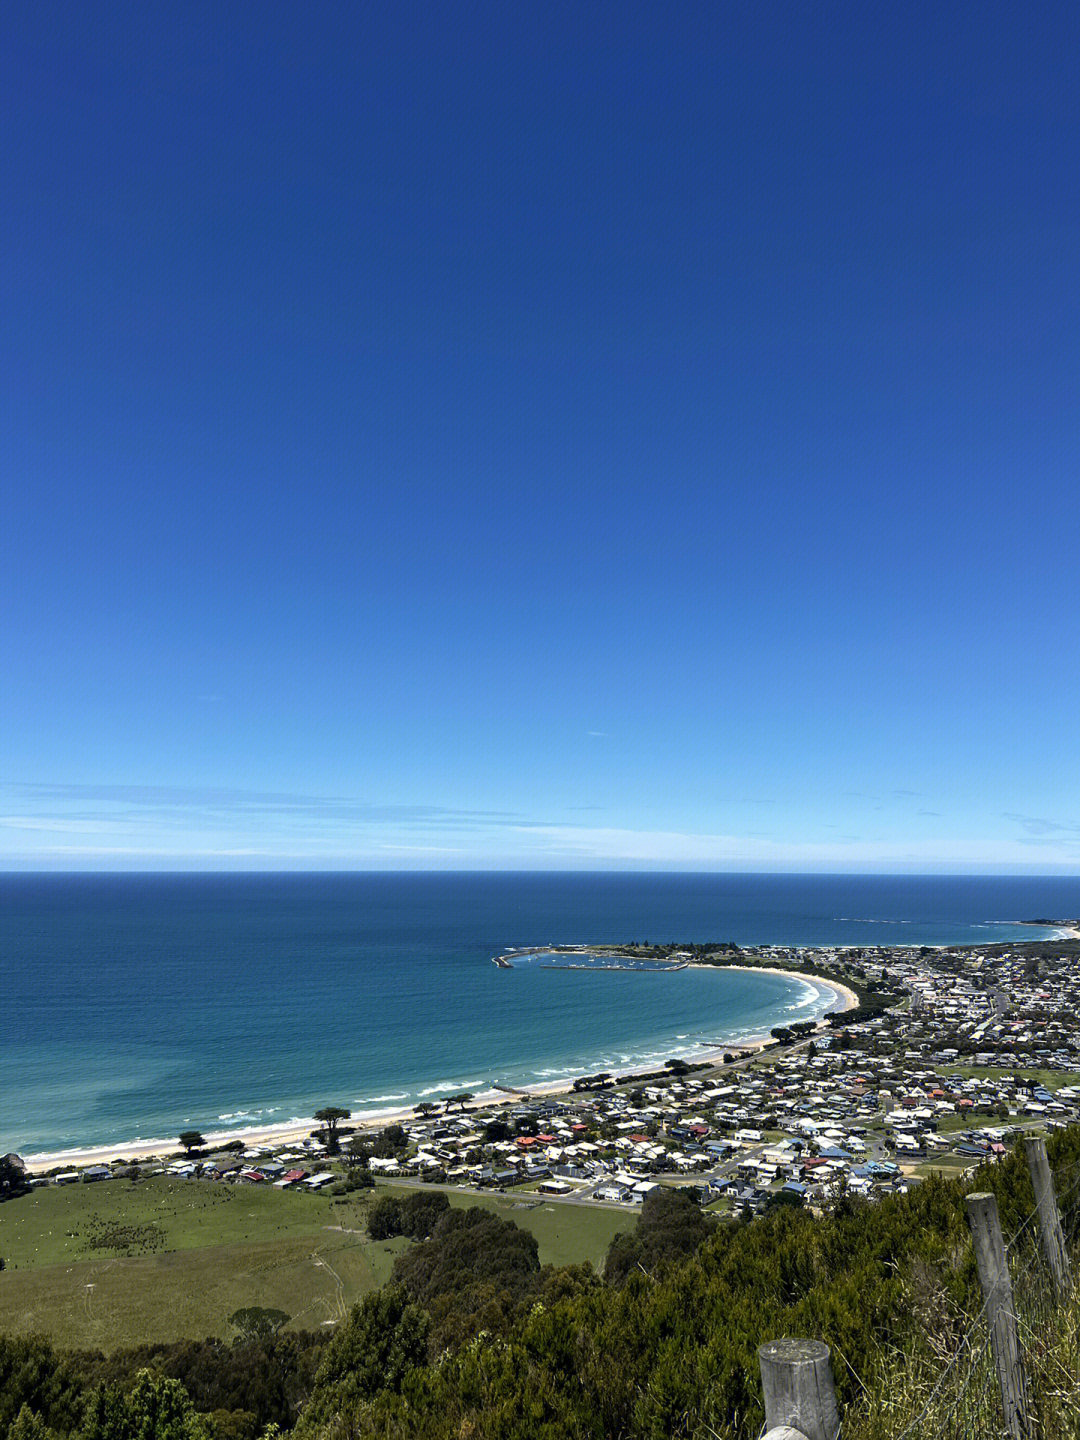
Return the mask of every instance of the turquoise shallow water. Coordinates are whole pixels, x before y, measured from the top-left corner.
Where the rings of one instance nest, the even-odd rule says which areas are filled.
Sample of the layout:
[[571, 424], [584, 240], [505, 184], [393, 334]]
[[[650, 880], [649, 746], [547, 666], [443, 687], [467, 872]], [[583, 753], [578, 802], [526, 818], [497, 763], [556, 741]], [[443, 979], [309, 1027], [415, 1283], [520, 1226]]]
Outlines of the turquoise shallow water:
[[1002, 920], [1080, 912], [1077, 881], [750, 876], [494, 875], [182, 876], [0, 876], [0, 954], [5, 1001], [0, 1008], [0, 1150], [38, 1151], [175, 1134], [185, 1126], [220, 1129], [288, 1120], [327, 1103], [374, 1109], [452, 1090], [632, 1067], [767, 1029], [787, 1016], [814, 1016], [826, 1007], [812, 987], [770, 976], [688, 970], [671, 973], [559, 970], [537, 966], [501, 971], [490, 960], [511, 945], [734, 939], [740, 943], [956, 943], [1018, 934]]

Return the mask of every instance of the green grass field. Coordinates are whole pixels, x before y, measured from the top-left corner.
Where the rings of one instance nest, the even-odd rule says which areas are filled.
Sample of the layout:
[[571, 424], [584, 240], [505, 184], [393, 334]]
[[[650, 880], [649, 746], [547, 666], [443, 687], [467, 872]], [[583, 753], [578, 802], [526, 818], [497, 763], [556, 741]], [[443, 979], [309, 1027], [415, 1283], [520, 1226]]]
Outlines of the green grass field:
[[[354, 1301], [386, 1280], [405, 1241], [372, 1242], [368, 1239], [363, 1214], [372, 1192], [357, 1192], [337, 1202], [327, 1196], [155, 1177], [138, 1182], [116, 1181], [39, 1189], [0, 1207], [0, 1252], [6, 1264], [0, 1275], [0, 1330], [45, 1333], [61, 1345], [110, 1349], [141, 1342], [230, 1335], [228, 1316], [237, 1309], [256, 1304], [286, 1310], [294, 1327], [314, 1329], [340, 1320]], [[453, 1206], [480, 1204], [537, 1235], [542, 1263], [602, 1262], [612, 1235], [634, 1224], [634, 1217], [607, 1209], [499, 1196], [450, 1195]]]
[[1063, 1087], [1080, 1085], [1080, 1073], [1064, 1071], [1033, 1068], [1017, 1063], [995, 1067], [959, 1065], [948, 1067], [947, 1074], [960, 1074], [973, 1078], [996, 1078], [1006, 1074], [1028, 1077], [1035, 1079], [1053, 1094]]
[[999, 1127], [1018, 1124], [1015, 1115], [1004, 1119], [997, 1116], [975, 1115], [968, 1113], [954, 1113], [940, 1116], [937, 1120], [937, 1132], [945, 1136], [954, 1132]]
[[954, 1177], [980, 1163], [975, 1157], [965, 1157], [948, 1154], [943, 1154], [919, 1163], [912, 1167], [911, 1174], [917, 1178], [925, 1178], [937, 1173], [949, 1178]]

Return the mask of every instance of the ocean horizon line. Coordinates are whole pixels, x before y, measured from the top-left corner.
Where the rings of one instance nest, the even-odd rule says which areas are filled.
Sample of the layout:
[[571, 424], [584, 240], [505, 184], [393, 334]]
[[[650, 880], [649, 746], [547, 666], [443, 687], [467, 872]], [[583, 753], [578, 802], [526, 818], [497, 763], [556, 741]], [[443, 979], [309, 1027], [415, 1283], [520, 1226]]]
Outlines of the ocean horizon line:
[[200, 876], [228, 878], [350, 876], [358, 877], [397, 876], [412, 878], [452, 876], [585, 877], [626, 877], [761, 878], [950, 880], [1080, 880], [1080, 866], [1070, 863], [1036, 869], [1019, 863], [992, 868], [997, 862], [973, 864], [968, 868], [950, 868], [952, 861], [921, 869], [927, 862], [894, 863], [892, 868], [867, 865], [836, 869], [800, 866], [744, 867], [729, 861], [709, 866], [687, 866], [656, 861], [566, 867], [507, 864], [426, 866], [378, 865], [345, 861], [308, 865], [210, 866], [194, 863], [200, 858], [176, 856], [173, 865], [41, 865], [39, 856], [17, 864], [9, 856], [0, 868], [0, 879], [62, 877], [66, 876], [183, 878]]

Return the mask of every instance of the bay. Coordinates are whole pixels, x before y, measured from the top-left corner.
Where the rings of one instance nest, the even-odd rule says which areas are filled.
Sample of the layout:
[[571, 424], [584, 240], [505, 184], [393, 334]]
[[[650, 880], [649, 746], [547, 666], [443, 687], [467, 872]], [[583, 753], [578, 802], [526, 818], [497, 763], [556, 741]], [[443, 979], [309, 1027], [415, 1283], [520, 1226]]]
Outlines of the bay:
[[332, 1102], [362, 1112], [458, 1090], [549, 1080], [590, 1070], [631, 1068], [766, 1030], [787, 1017], [820, 1014], [825, 1005], [809, 986], [773, 976], [691, 970], [669, 973], [496, 968], [490, 959], [509, 947], [581, 943], [733, 940], [741, 944], [939, 944], [1037, 936], [1008, 922], [1080, 913], [1080, 882], [1039, 878], [628, 874], [400, 874], [0, 875], [0, 1149], [27, 1153], [177, 1134], [185, 1126], [216, 1129], [282, 1122]]

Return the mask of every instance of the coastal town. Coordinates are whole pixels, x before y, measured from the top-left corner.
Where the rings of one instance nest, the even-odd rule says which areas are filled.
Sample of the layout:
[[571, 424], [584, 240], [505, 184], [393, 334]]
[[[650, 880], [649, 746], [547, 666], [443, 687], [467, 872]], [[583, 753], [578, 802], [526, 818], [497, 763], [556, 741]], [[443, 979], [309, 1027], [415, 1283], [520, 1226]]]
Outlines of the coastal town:
[[776, 1027], [766, 1043], [697, 1062], [672, 1058], [659, 1072], [581, 1076], [563, 1093], [504, 1092], [482, 1098], [459, 1092], [371, 1126], [351, 1126], [347, 1110], [306, 1134], [188, 1145], [184, 1153], [124, 1154], [79, 1165], [26, 1161], [30, 1185], [71, 1184], [163, 1173], [208, 1182], [345, 1193], [361, 1185], [436, 1186], [463, 1192], [515, 1192], [522, 1204], [559, 1202], [633, 1209], [657, 1186], [691, 1187], [704, 1207], [749, 1217], [775, 1205], [824, 1206], [846, 1194], [875, 1198], [906, 1190], [936, 1170], [953, 1174], [1001, 1155], [1021, 1133], [1064, 1126], [1080, 1118], [1080, 978], [1076, 974], [1076, 938], [986, 948], [874, 947], [847, 949], [696, 947], [649, 952], [654, 961], [769, 967], [820, 980], [848, 996], [849, 1006], [818, 1022]]

